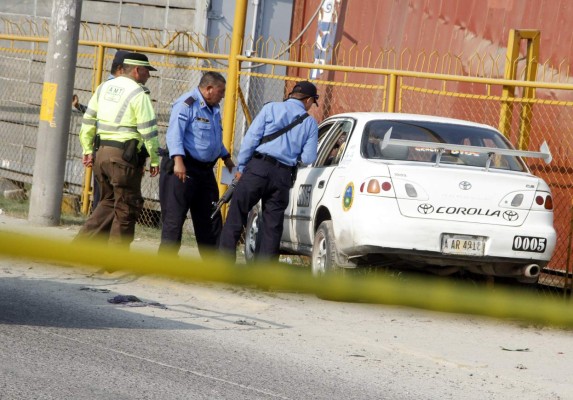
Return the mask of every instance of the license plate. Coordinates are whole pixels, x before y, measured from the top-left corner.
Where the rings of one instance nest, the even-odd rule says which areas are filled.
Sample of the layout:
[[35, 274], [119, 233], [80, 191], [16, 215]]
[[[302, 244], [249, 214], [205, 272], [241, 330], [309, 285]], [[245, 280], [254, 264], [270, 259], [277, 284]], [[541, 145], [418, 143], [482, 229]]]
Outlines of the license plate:
[[459, 235], [451, 234], [442, 234], [442, 242], [441, 246], [443, 254], [466, 255], [475, 256], [483, 256], [485, 246], [486, 238], [478, 236]]

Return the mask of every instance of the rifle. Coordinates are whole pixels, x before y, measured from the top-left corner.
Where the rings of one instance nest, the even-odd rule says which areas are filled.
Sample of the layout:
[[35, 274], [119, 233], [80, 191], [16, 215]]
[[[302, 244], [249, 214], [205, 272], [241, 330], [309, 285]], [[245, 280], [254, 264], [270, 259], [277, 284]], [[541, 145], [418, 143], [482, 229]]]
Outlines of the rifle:
[[212, 219], [213, 219], [215, 215], [219, 212], [222, 206], [230, 201], [232, 197], [235, 187], [238, 181], [237, 177], [236, 179], [233, 179], [231, 183], [221, 197], [217, 202], [213, 202], [213, 211], [210, 217]]

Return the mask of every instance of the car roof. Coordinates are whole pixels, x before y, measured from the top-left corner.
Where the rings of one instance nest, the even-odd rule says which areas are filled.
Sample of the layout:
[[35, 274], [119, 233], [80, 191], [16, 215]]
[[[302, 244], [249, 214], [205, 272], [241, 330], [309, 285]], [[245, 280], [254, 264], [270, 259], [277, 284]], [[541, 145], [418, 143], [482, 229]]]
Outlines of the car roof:
[[363, 123], [373, 120], [393, 120], [416, 121], [420, 121], [440, 123], [455, 124], [483, 128], [497, 131], [498, 130], [489, 125], [483, 124], [465, 120], [443, 117], [419, 114], [398, 113], [378, 112], [348, 112], [346, 113], [342, 113], [331, 116], [324, 120], [326, 121], [333, 118], [353, 118]]

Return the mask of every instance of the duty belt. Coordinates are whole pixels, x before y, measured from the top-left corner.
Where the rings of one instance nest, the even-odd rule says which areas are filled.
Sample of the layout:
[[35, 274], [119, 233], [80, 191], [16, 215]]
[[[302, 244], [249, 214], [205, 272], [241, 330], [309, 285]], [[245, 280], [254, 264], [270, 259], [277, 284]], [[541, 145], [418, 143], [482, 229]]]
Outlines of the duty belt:
[[127, 142], [122, 142], [111, 140], [100, 140], [99, 145], [102, 146], [107, 146], [123, 149], [125, 148], [125, 143]]
[[189, 155], [190, 154], [186, 152], [185, 157], [185, 163], [198, 168], [201, 169], [213, 169], [217, 161], [217, 158], [213, 161], [209, 162], [205, 162], [197, 160]]
[[287, 165], [281, 162], [275, 158], [269, 155], [257, 152], [253, 153], [253, 158], [260, 159], [267, 162], [271, 163], [276, 166], [281, 168], [288, 169], [292, 169], [292, 166]]

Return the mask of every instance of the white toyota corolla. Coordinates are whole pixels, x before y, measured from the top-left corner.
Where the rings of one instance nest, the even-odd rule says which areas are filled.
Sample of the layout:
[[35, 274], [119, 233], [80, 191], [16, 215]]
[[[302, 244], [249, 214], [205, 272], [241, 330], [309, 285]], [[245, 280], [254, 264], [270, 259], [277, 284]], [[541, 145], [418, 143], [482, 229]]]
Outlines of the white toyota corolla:
[[[550, 163], [551, 156], [545, 144], [539, 152], [516, 151], [498, 130], [489, 126], [460, 120], [420, 115], [393, 113], [345, 113], [328, 118], [320, 124], [318, 158], [312, 166], [299, 168], [297, 178], [290, 194], [290, 202], [285, 214], [281, 252], [311, 256], [313, 275], [319, 276], [338, 268], [352, 268], [367, 265], [388, 265], [424, 268], [440, 274], [451, 274], [461, 269], [490, 276], [516, 277], [519, 281], [534, 283], [553, 254], [556, 238], [553, 222], [553, 207], [550, 189], [544, 181], [530, 173], [521, 157], [536, 157]], [[257, 206], [251, 213], [246, 231], [246, 257], [252, 258], [256, 245], [260, 214]]]

